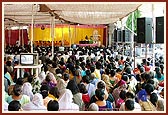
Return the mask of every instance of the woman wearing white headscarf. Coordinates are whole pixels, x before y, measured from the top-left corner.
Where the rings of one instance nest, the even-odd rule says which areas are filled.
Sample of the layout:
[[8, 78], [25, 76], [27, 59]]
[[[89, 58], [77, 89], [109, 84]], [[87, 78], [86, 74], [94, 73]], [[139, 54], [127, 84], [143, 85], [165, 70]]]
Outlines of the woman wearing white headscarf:
[[83, 101], [82, 98], [82, 92], [81, 94], [78, 86], [75, 80], [70, 80], [68, 83], [66, 88], [69, 89], [70, 89], [71, 93], [72, 91], [73, 97], [73, 102], [79, 106], [79, 110], [81, 111], [85, 110], [85, 106]]
[[57, 81], [57, 86], [55, 87], [57, 87], [59, 91], [63, 89], [66, 89], [67, 85], [69, 81], [69, 74], [68, 73], [64, 73], [63, 76], [63, 78], [58, 78]]
[[79, 111], [79, 106], [77, 104], [73, 103], [73, 99], [71, 98], [73, 98], [73, 94], [72, 93], [69, 89], [63, 89], [60, 96], [58, 100], [59, 104], [59, 110], [62, 111]]
[[60, 77], [57, 81], [57, 86], [56, 86], [58, 89], [60, 91], [64, 89], [66, 89], [67, 85], [67, 83], [61, 78]]
[[45, 80], [46, 75], [43, 68], [42, 69], [41, 73], [40, 71], [38, 78], [39, 76], [39, 80], [40, 84]]
[[30, 101], [32, 101], [34, 95], [33, 94], [32, 90], [32, 86], [29, 82], [25, 82], [22, 87], [22, 94], [24, 94], [30, 97]]
[[26, 104], [22, 107], [24, 109], [22, 110], [29, 111], [47, 111], [46, 105], [45, 107], [43, 103], [43, 98], [41, 94], [40, 93], [36, 93], [34, 96], [32, 101]]

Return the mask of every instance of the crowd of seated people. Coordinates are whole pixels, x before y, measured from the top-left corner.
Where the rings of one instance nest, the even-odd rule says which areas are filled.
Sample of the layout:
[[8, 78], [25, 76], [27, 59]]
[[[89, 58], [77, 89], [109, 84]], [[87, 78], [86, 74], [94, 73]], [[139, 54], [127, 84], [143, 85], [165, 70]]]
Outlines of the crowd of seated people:
[[[35, 47], [34, 50], [39, 54], [39, 58], [42, 62], [43, 66], [38, 77], [36, 74], [30, 75], [31, 72], [23, 69], [24, 75], [17, 78], [16, 71], [14, 71], [14, 63], [19, 63], [18, 60], [15, 60], [9, 57], [6, 58], [4, 64], [4, 106], [3, 106], [5, 111], [75, 111], [128, 111], [164, 111], [165, 103], [164, 90], [165, 92], [164, 83], [165, 78], [164, 67], [164, 61], [163, 56], [156, 60], [155, 65], [152, 65], [150, 59], [143, 59], [141, 63], [137, 63], [137, 67], [134, 68], [132, 60], [130, 57], [123, 58], [123, 55], [115, 55], [111, 48], [101, 47], [82, 47], [74, 49], [68, 48], [61, 52], [55, 49], [53, 59], [51, 53], [51, 47]], [[154, 66], [154, 70], [151, 66]]]
[[[40, 41], [35, 41], [33, 42], [34, 46], [42, 46], [47, 47], [48, 46], [52, 46], [52, 41], [44, 41], [38, 40]], [[54, 46], [60, 46], [65, 45], [66, 46], [70, 45], [68, 41], [66, 40], [60, 41], [62, 40], [58, 41], [53, 41]], [[63, 42], [63, 43], [62, 44], [62, 42]]]
[[4, 53], [7, 54], [19, 54], [25, 52], [31, 52], [31, 47], [32, 46], [28, 45], [25, 44], [24, 46], [12, 45], [7, 45], [4, 50]]

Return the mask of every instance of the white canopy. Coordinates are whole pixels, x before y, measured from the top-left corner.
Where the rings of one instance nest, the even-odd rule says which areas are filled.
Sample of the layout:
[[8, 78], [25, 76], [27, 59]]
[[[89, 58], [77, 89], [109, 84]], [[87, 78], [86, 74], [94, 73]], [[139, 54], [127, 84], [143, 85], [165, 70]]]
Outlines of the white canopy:
[[[56, 2], [46, 2], [45, 4], [31, 3], [17, 3], [19, 2], [10, 4], [12, 3], [3, 2], [4, 10], [5, 25], [7, 25], [12, 22], [16, 24], [16, 23], [25, 24], [31, 24], [32, 20], [32, 13], [33, 15], [34, 13], [34, 23], [37, 24], [50, 24], [50, 18], [52, 14], [55, 16], [55, 23], [70, 22], [82, 24], [108, 24], [113, 23], [121, 19], [137, 9], [141, 4], [138, 2], [87, 2], [71, 2], [73, 3], [67, 2], [60, 2], [62, 3]], [[32, 12], [32, 8], [33, 10], [33, 14]]]

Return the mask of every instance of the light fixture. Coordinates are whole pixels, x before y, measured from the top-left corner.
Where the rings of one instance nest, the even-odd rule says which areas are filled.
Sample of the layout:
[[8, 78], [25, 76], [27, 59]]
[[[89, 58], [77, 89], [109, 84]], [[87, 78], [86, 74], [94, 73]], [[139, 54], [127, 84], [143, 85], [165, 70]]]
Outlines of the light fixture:
[[45, 28], [45, 26], [43, 24], [41, 27], [41, 30], [44, 30]]

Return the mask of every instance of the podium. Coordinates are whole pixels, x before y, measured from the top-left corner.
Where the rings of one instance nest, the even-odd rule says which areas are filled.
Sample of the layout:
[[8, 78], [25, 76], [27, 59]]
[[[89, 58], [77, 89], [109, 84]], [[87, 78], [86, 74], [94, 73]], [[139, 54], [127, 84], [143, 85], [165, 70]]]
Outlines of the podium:
[[89, 46], [92, 47], [98, 46], [98, 44], [97, 43], [93, 43], [93, 41], [79, 41], [79, 42], [78, 46], [83, 47]]
[[38, 75], [41, 71], [41, 66], [42, 68], [43, 64], [40, 64], [36, 65], [18, 65], [13, 67], [16, 68], [17, 68], [17, 78], [21, 77], [20, 76], [20, 69], [30, 68], [31, 69], [31, 73], [33, 76], [33, 69], [36, 69], [36, 76], [38, 76]]
[[79, 41], [79, 44], [89, 44], [89, 41]]

